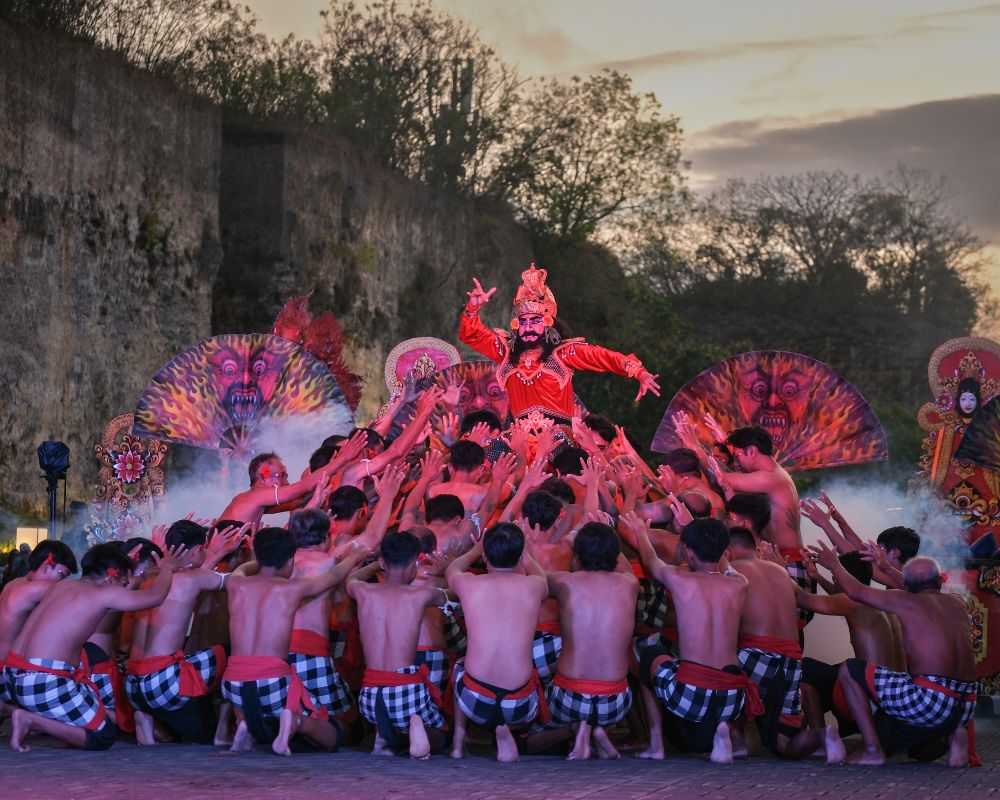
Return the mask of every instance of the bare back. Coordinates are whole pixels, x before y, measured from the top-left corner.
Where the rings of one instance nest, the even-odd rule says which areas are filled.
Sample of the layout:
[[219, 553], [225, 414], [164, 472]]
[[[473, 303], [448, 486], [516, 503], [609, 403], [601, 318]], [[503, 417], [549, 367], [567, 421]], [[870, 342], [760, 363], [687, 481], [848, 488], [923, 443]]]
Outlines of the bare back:
[[869, 662], [881, 665], [897, 671], [906, 671], [907, 665], [900, 634], [893, 622], [894, 615], [867, 606], [845, 598], [853, 607], [844, 615], [848, 625], [851, 642], [857, 657]]
[[669, 576], [667, 585], [670, 590], [677, 613], [680, 659], [719, 669], [736, 663], [738, 631], [747, 589], [747, 580], [740, 575], [733, 576], [718, 573], [690, 572], [675, 568]]
[[[329, 630], [329, 622], [334, 600], [334, 591], [331, 590], [315, 597], [304, 600], [295, 612], [293, 628], [311, 631], [327, 637]], [[326, 551], [306, 548], [300, 548], [295, 552], [293, 577], [311, 577], [326, 571], [333, 565], [334, 559]]]
[[372, 584], [355, 582], [350, 585], [350, 592], [357, 604], [357, 611], [363, 648], [367, 665], [374, 669], [393, 671], [413, 664], [425, 609], [441, 592], [426, 585]]
[[136, 613], [132, 631], [131, 656], [135, 658], [147, 658], [168, 655], [183, 649], [191, 622], [195, 605], [208, 580], [212, 580], [218, 589], [222, 578], [208, 570], [196, 568], [178, 571], [174, 576], [170, 591], [166, 599], [158, 606]]
[[910, 674], [918, 675], [932, 675], [945, 676], [965, 681], [977, 680], [968, 613], [965, 604], [957, 595], [936, 591], [926, 591], [910, 595], [908, 604], [897, 613], [902, 629], [903, 643]]
[[798, 640], [797, 611], [795, 586], [785, 568], [771, 562], [751, 557], [734, 559], [731, 565], [747, 579], [747, 591], [740, 623], [740, 635], [745, 636], [768, 636], [794, 641]]
[[625, 677], [628, 671], [628, 650], [633, 632], [639, 584], [634, 575], [617, 572], [580, 571], [571, 573], [562, 572], [552, 576], [559, 603], [562, 634], [562, 649], [558, 666], [558, 672], [568, 678], [588, 680], [617, 681]]
[[287, 659], [293, 618], [301, 600], [301, 592], [292, 581], [286, 578], [257, 575], [246, 577], [237, 575], [229, 578], [228, 591], [228, 600], [232, 654], [236, 656], [272, 656]]
[[56, 586], [56, 581], [40, 580], [32, 580], [27, 577], [22, 577], [9, 582], [0, 595], [0, 659], [2, 659], [11, 648], [12, 643], [21, 631], [30, 614], [52, 588]]
[[[543, 544], [535, 543], [533, 547], [533, 553], [536, 560], [545, 572], [568, 572], [573, 560], [573, 551], [569, 545], [560, 542], [555, 544]], [[560, 604], [558, 599], [550, 596], [545, 598], [540, 605], [537, 620], [537, 625], [560, 619]]]

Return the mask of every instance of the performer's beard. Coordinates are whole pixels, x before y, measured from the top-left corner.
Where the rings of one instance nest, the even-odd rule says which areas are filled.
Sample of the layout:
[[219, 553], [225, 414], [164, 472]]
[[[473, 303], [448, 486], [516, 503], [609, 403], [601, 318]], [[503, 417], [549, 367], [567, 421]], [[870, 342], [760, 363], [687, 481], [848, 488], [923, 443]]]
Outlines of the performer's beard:
[[537, 347], [541, 347], [541, 354], [538, 361], [545, 361], [562, 340], [558, 332], [554, 327], [546, 327], [543, 334], [532, 340], [526, 341], [516, 332], [510, 353], [510, 361], [513, 365], [518, 363], [522, 354]]

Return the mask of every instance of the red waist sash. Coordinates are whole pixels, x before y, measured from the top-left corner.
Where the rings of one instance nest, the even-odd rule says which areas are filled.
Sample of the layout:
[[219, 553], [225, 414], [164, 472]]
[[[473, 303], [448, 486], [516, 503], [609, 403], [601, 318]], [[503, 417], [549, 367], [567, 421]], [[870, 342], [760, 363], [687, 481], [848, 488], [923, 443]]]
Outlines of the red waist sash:
[[330, 718], [327, 709], [321, 705], [317, 708], [298, 675], [287, 662], [280, 658], [268, 656], [230, 656], [223, 679], [232, 682], [243, 682], [263, 680], [285, 677], [289, 677], [289, 688], [285, 708], [297, 714], [301, 713], [301, 707], [309, 710], [314, 718], [324, 720]]
[[623, 693], [628, 687], [627, 677], [617, 681], [605, 681], [568, 678], [557, 671], [554, 680], [554, 684], [564, 689], [582, 694], [609, 696]]
[[556, 635], [561, 635], [561, 628], [560, 621], [557, 619], [542, 622], [537, 624], [535, 630], [538, 632]]
[[768, 636], [743, 636], [739, 638], [738, 649], [753, 648], [768, 652], [776, 653], [800, 661], [803, 657], [802, 649], [797, 641]]
[[735, 674], [687, 661], [681, 661], [676, 674], [676, 679], [680, 682], [700, 688], [723, 691], [742, 690], [746, 693], [746, 715], [749, 722], [763, 715], [765, 711], [757, 686], [750, 677], [742, 673]]
[[[145, 676], [161, 671], [175, 664], [179, 666], [179, 695], [186, 697], [198, 697], [209, 693], [212, 689], [205, 682], [199, 670], [192, 664], [186, 660], [183, 651], [176, 651], [174, 654], [129, 660], [126, 673], [130, 675]], [[216, 675], [220, 676], [226, 671], [227, 661], [225, 650], [220, 646], [213, 646], [217, 660]]]
[[363, 678], [362, 686], [368, 688], [379, 688], [405, 686], [424, 683], [436, 705], [440, 708], [444, 708], [444, 701], [439, 688], [430, 678], [430, 672], [427, 664], [422, 664], [416, 673], [405, 674], [394, 671], [380, 670], [366, 667]]
[[100, 693], [97, 687], [90, 679], [89, 671], [86, 666], [81, 665], [72, 671], [55, 669], [34, 664], [13, 651], [9, 651], [5, 658], [7, 668], [29, 672], [40, 672], [66, 678], [74, 682], [83, 684], [91, 688], [95, 693], [98, 705], [98, 710], [94, 717], [84, 728], [88, 730], [97, 731], [105, 721], [107, 712], [100, 698]]
[[[546, 697], [538, 675], [537, 670], [533, 670], [531, 679], [522, 687], [505, 694], [502, 699], [518, 700], [529, 697], [532, 693], [537, 691], [539, 707], [538, 714], [543, 723], [551, 722], [551, 715], [547, 703]], [[466, 672], [462, 678], [468, 688], [477, 693], [494, 699], [498, 697], [493, 689], [479, 683]]]
[[292, 629], [289, 647], [289, 652], [320, 657], [331, 657], [331, 650], [329, 637], [311, 630], [301, 629]]

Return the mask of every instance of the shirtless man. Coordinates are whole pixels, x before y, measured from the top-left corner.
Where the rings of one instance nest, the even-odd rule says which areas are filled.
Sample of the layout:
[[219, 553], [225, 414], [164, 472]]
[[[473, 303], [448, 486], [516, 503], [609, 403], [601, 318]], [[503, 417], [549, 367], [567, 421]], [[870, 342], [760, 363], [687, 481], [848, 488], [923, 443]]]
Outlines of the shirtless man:
[[[901, 672], [857, 659], [847, 660], [840, 668], [840, 677], [847, 703], [865, 741], [863, 749], [848, 759], [851, 763], [881, 765], [894, 750], [905, 750], [924, 761], [947, 751], [949, 766], [967, 766], [969, 762], [969, 737], [967, 727], [975, 713], [978, 685], [966, 606], [958, 595], [941, 592], [941, 573], [935, 560], [924, 557], [911, 558], [903, 568], [906, 590], [880, 590], [865, 586], [848, 575], [832, 549], [821, 543], [813, 548], [821, 565], [829, 569], [851, 599], [897, 615], [901, 624], [908, 672]], [[871, 703], [879, 707], [873, 717]]]
[[241, 538], [248, 528], [229, 528], [216, 534], [208, 551], [208, 529], [190, 520], [180, 520], [170, 526], [164, 540], [166, 547], [185, 550], [166, 599], [159, 605], [136, 614], [133, 630], [131, 650], [124, 687], [135, 714], [136, 738], [141, 746], [155, 746], [154, 719], [182, 741], [203, 744], [212, 743], [215, 726], [210, 693], [224, 670], [226, 661], [225, 651], [220, 645], [185, 655], [184, 648], [195, 605], [201, 592], [223, 589], [227, 576], [212, 571]]
[[740, 622], [749, 582], [735, 570], [720, 566], [728, 543], [728, 532], [722, 521], [706, 518], [694, 520], [684, 527], [680, 539], [686, 550], [689, 571], [663, 563], [656, 553], [648, 536], [648, 524], [632, 513], [624, 519], [636, 535], [643, 566], [670, 591], [677, 613], [679, 660], [659, 645], [645, 646], [639, 653], [639, 674], [650, 731], [650, 747], [639, 754], [640, 758], [664, 759], [663, 731], [679, 749], [695, 752], [710, 752], [713, 763], [731, 763], [734, 753], [731, 723], [742, 715], [746, 706], [748, 719], [763, 712], [754, 682], [737, 666], [737, 642]]
[[4, 667], [4, 659], [14, 640], [20, 632], [29, 615], [50, 590], [60, 581], [78, 570], [77, 561], [71, 549], [60, 541], [44, 540], [33, 549], [27, 558], [29, 571], [26, 576], [9, 581], [0, 594], [0, 721], [12, 710], [13, 698], [9, 690]]
[[[330, 617], [333, 604], [333, 591], [328, 591], [302, 603], [295, 612], [289, 648], [288, 660], [311, 696], [333, 716], [345, 714], [352, 707], [350, 691], [334, 665], [330, 644]], [[330, 553], [330, 518], [321, 511], [310, 509], [292, 513], [289, 522], [289, 531], [296, 541], [293, 578], [317, 576], [333, 566], [334, 560]]]
[[[709, 516], [722, 519], [725, 515], [726, 505], [722, 497], [710, 487], [702, 472], [698, 455], [690, 448], [677, 448], [664, 454], [663, 463], [658, 470], [659, 485], [665, 493], [674, 495], [684, 504], [694, 517]], [[639, 506], [638, 513], [650, 522], [668, 522], [673, 518], [668, 503], [663, 499]]]
[[385, 583], [368, 583], [351, 579], [347, 586], [348, 595], [356, 601], [367, 667], [359, 700], [361, 714], [377, 727], [373, 755], [393, 755], [398, 746], [398, 731], [409, 734], [409, 757], [424, 760], [444, 746], [446, 724], [441, 712], [443, 699], [426, 666], [418, 666], [414, 661], [422, 620], [427, 609], [447, 598], [440, 589], [426, 584], [412, 585], [417, 573], [417, 559], [421, 551], [420, 541], [409, 532], [385, 535], [380, 545], [380, 561], [385, 573]]
[[481, 482], [485, 471], [485, 449], [474, 442], [461, 439], [450, 448], [450, 467], [451, 475], [450, 480], [430, 486], [428, 493], [430, 499], [442, 494], [454, 495], [461, 500], [465, 508], [478, 508], [486, 494], [490, 484]]
[[[467, 724], [471, 722], [495, 729], [499, 761], [516, 761], [520, 757], [509, 726], [528, 724], [534, 719], [544, 698], [532, 662], [532, 646], [539, 605], [548, 594], [547, 581], [543, 572], [530, 557], [525, 557], [523, 532], [513, 523], [499, 523], [489, 529], [470, 551], [452, 562], [445, 571], [449, 586], [461, 602], [468, 629], [468, 649], [466, 657], [456, 661], [453, 678], [455, 689], [455, 732], [451, 758], [463, 758]], [[479, 576], [466, 571], [475, 561], [485, 555], [488, 573]], [[526, 574], [516, 571], [520, 563]], [[547, 713], [543, 713], [543, 722], [548, 722]]]
[[804, 758], [821, 747], [826, 751], [827, 764], [840, 763], [847, 754], [835, 727], [831, 725], [822, 730], [803, 730], [799, 694], [802, 671], [802, 649], [798, 642], [796, 592], [806, 595], [789, 577], [785, 567], [757, 557], [757, 543], [750, 529], [738, 527], [729, 530], [729, 556], [732, 565], [747, 581], [747, 591], [741, 617], [738, 659], [743, 669], [755, 682], [765, 706], [765, 715], [757, 721], [763, 744], [780, 755], [789, 758]]
[[266, 741], [273, 737], [267, 719], [279, 718], [279, 730], [271, 745], [275, 754], [291, 756], [290, 739], [300, 733], [323, 750], [334, 751], [339, 743], [339, 726], [329, 719], [325, 708], [315, 703], [287, 661], [294, 614], [303, 601], [324, 594], [343, 581], [364, 553], [359, 549], [347, 555], [337, 566], [312, 577], [292, 578], [296, 545], [292, 534], [280, 528], [263, 528], [254, 537], [255, 561], [238, 569], [228, 580], [228, 590], [232, 652], [222, 682], [222, 697], [232, 704], [239, 722], [231, 750], [235, 752], [252, 749], [253, 741]]
[[628, 655], [639, 585], [623, 557], [618, 537], [610, 526], [594, 522], [583, 525], [573, 541], [573, 572], [561, 571], [547, 572], [549, 591], [557, 600], [562, 633], [562, 649], [555, 678], [546, 695], [553, 723], [578, 724], [575, 746], [567, 758], [585, 760], [590, 757], [592, 734], [601, 758], [618, 758], [619, 754], [604, 730], [624, 718], [632, 705], [632, 693], [628, 686]]
[[48, 734], [75, 747], [92, 750], [105, 750], [112, 747], [118, 730], [108, 717], [97, 690], [79, 665], [81, 648], [107, 610], [136, 611], [156, 606], [166, 598], [184, 550], [171, 550], [162, 558], [154, 557], [160, 573], [149, 588], [134, 591], [126, 588], [135, 565], [115, 544], [102, 544], [90, 549], [82, 559], [82, 578], [77, 581], [62, 581], [50, 590], [29, 616], [6, 656], [9, 687], [18, 709], [13, 712], [12, 750], [23, 753], [29, 749], [24, 740], [33, 730]]

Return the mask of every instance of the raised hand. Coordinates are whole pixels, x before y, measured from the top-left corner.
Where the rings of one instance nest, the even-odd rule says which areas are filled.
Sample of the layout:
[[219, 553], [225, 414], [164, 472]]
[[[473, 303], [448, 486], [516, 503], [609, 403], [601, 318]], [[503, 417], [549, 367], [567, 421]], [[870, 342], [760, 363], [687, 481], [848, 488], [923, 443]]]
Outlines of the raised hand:
[[820, 489], [820, 501], [826, 506], [828, 515], [831, 518], [837, 520], [842, 518], [842, 516], [826, 492], [827, 491]]
[[555, 450], [557, 442], [555, 428], [551, 427], [543, 430], [537, 435], [535, 445], [535, 461], [546, 461], [551, 453]]
[[821, 541], [808, 548], [815, 561], [826, 568], [832, 571], [840, 563], [836, 552]]
[[700, 446], [695, 426], [686, 412], [681, 411], [675, 413], [672, 417], [672, 423], [676, 434], [684, 446], [697, 451]]
[[435, 480], [441, 476], [444, 466], [444, 454], [435, 450], [429, 450], [420, 460], [421, 477], [429, 482]]
[[489, 291], [485, 291], [477, 278], [473, 278], [474, 289], [466, 294], [469, 296], [468, 304], [471, 309], [475, 310], [486, 304], [497, 290], [494, 286]]
[[762, 540], [758, 543], [757, 550], [758, 556], [763, 560], [772, 562], [782, 567], [787, 569], [787, 562], [780, 552], [777, 546], [767, 541]]
[[448, 412], [440, 417], [438, 424], [438, 430], [441, 440], [449, 447], [455, 444], [459, 439], [461, 435], [460, 424], [460, 420], [457, 414]]
[[384, 499], [391, 501], [396, 497], [405, 480], [408, 470], [404, 466], [397, 464], [390, 464], [383, 472], [381, 476], [373, 476], [372, 479], [375, 491], [379, 497], [380, 501]]
[[514, 453], [508, 452], [499, 456], [493, 466], [491, 476], [491, 482], [498, 484], [506, 482], [517, 466], [518, 458]]
[[450, 374], [444, 375], [443, 386], [443, 402], [451, 408], [458, 408], [462, 390], [466, 384], [465, 380], [459, 379], [457, 375]]
[[825, 527], [829, 525], [830, 521], [830, 514], [822, 510], [815, 500], [808, 498], [800, 501], [800, 508], [802, 515], [818, 526]]
[[876, 542], [870, 540], [864, 544], [859, 554], [863, 560], [871, 562], [875, 566], [884, 571], [888, 571], [892, 566], [889, 561], [885, 552]]
[[660, 487], [668, 494], [674, 492], [677, 484], [677, 480], [676, 475], [669, 465], [664, 464], [657, 467], [657, 475]]
[[639, 516], [635, 511], [622, 515], [618, 520], [632, 531], [637, 540], [648, 539], [650, 527], [650, 524]]
[[[161, 548], [161, 550], [165, 548], [165, 538], [169, 529], [167, 525], [161, 524], [154, 524], [151, 529], [150, 540], [159, 547]], [[193, 513], [184, 519], [190, 519], [194, 512]]]
[[669, 494], [666, 499], [673, 514], [675, 527], [682, 528], [693, 521], [693, 516], [685, 504], [674, 494]]
[[337, 453], [336, 459], [331, 459], [327, 466], [328, 471], [333, 469], [333, 465], [335, 460], [341, 463], [353, 461], [366, 450], [368, 442], [368, 433], [364, 430], [359, 430], [348, 439], [342, 443]]
[[490, 427], [488, 423], [484, 422], [479, 422], [467, 434], [468, 440], [485, 447], [492, 443], [492, 438], [490, 435]]
[[240, 526], [229, 526], [214, 533], [211, 537], [206, 548], [206, 562], [216, 556], [227, 553], [233, 550], [241, 540], [243, 536], [248, 534], [251, 528], [250, 522]]
[[582, 465], [582, 470], [580, 478], [582, 483], [587, 486], [598, 484], [603, 477], [605, 469], [604, 465], [599, 462], [593, 457], [589, 457]]
[[547, 476], [545, 472], [545, 460], [537, 458], [527, 469], [522, 480], [522, 486], [529, 490], [533, 490], [540, 486], [546, 480]]
[[167, 549], [162, 557], [153, 552], [153, 558], [154, 562], [161, 571], [166, 570], [175, 572], [181, 569], [181, 560], [183, 556], [187, 551], [186, 547], [182, 545]]
[[660, 387], [657, 381], [658, 375], [653, 374], [646, 370], [642, 370], [637, 377], [639, 384], [639, 389], [635, 399], [637, 403], [648, 391], [658, 397], [660, 396]]
[[443, 392], [438, 386], [432, 386], [421, 393], [417, 401], [417, 411], [418, 415], [422, 414], [429, 415], [441, 400], [443, 396]]
[[725, 443], [728, 437], [726, 433], [719, 423], [711, 413], [706, 413], [703, 417], [703, 422], [711, 433], [715, 442], [720, 443]]

